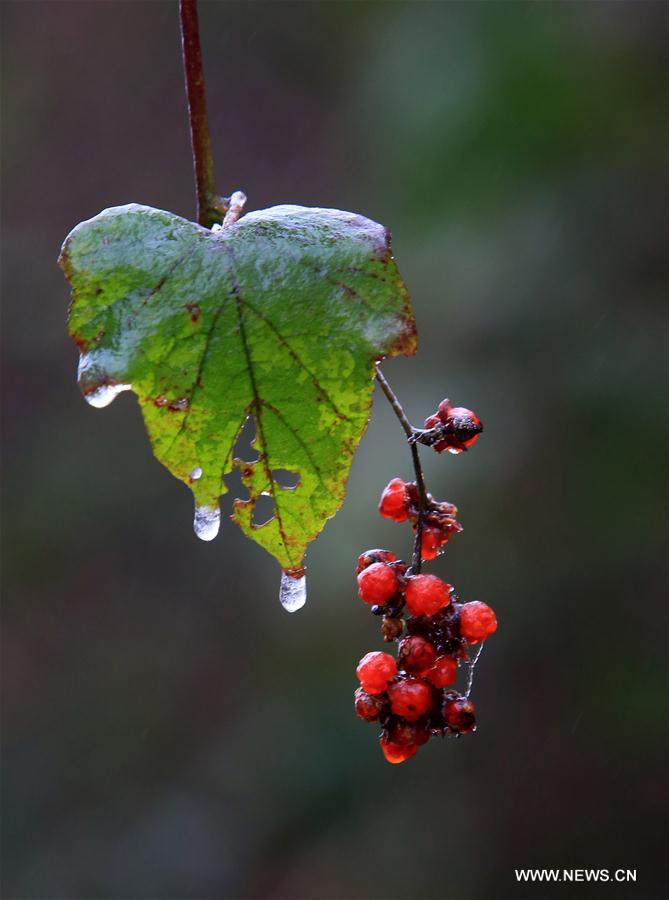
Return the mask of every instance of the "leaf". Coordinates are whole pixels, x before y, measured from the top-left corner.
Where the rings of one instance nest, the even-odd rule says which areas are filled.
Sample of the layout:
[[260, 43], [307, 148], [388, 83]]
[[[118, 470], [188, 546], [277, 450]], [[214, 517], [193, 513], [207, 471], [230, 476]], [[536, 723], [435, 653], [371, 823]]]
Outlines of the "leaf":
[[[124, 389], [136, 393], [155, 455], [178, 478], [191, 487], [196, 503], [196, 532], [208, 540], [218, 531], [219, 497], [228, 490], [223, 480], [237, 465], [250, 498], [233, 503], [233, 518], [245, 533], [275, 556], [285, 570], [299, 572], [307, 545], [342, 504], [350, 463], [370, 416], [374, 361], [382, 357], [415, 353], [415, 325], [407, 292], [391, 254], [388, 231], [362, 216], [336, 210], [280, 206], [246, 215], [235, 224], [211, 231], [165, 211], [133, 204], [106, 210], [78, 226], [66, 237], [59, 261], [73, 288], [68, 330], [80, 349], [79, 382], [86, 399], [95, 406], [105, 406]], [[233, 459], [235, 443], [249, 415], [255, 418], [257, 460]], [[254, 506], [263, 494], [273, 499], [274, 515], [265, 523], [253, 522]], [[288, 470], [298, 482], [293, 488], [280, 485], [276, 470]]]

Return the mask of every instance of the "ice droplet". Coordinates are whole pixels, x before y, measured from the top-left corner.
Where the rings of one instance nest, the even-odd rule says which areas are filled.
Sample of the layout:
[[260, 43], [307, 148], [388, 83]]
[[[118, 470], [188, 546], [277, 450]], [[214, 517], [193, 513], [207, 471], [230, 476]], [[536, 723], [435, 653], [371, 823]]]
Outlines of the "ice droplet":
[[214, 507], [203, 505], [196, 505], [195, 509], [194, 524], [194, 529], [197, 536], [204, 541], [210, 541], [215, 538], [219, 530], [221, 513], [218, 506]]
[[280, 587], [280, 601], [284, 609], [288, 612], [294, 612], [302, 608], [306, 602], [306, 576], [303, 574], [297, 577], [282, 571]]
[[104, 384], [95, 389], [84, 394], [84, 397], [87, 403], [96, 408], [103, 408], [107, 406], [122, 392], [133, 389], [130, 384], [114, 383], [116, 384]]
[[189, 474], [189, 480], [193, 481], [199, 480], [202, 476], [204, 470], [200, 467], [195, 467]]

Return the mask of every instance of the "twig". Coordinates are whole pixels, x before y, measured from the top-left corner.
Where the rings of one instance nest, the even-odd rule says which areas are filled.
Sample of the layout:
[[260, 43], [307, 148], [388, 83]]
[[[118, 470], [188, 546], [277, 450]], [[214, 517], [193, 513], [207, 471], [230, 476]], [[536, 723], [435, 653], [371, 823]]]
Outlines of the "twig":
[[411, 574], [420, 574], [422, 558], [422, 537], [424, 520], [428, 507], [427, 492], [417, 444], [414, 437], [416, 431], [411, 424], [406, 415], [400, 402], [377, 364], [375, 370], [376, 378], [384, 393], [391, 405], [405, 432], [409, 443], [419, 496], [419, 509], [412, 557]]
[[468, 668], [467, 686], [466, 688], [465, 697], [469, 698], [473, 685], [474, 669], [483, 650], [484, 642], [482, 641], [474, 657], [469, 661]]
[[182, 41], [182, 55], [188, 105], [197, 201], [197, 221], [201, 226], [210, 227], [216, 222], [220, 222], [226, 214], [228, 207], [224, 200], [215, 193], [213, 162], [206, 104], [204, 80], [198, 21], [197, 0], [180, 0], [180, 17]]

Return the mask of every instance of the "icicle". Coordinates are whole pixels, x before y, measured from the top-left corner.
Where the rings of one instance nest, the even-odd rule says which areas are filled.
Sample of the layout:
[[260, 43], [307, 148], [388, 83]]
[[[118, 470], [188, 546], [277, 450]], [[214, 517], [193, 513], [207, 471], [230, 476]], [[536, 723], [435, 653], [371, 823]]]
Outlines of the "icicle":
[[212, 541], [217, 535], [219, 530], [221, 513], [218, 506], [214, 507], [203, 505], [196, 505], [195, 509], [194, 524], [194, 529], [197, 536], [204, 541]]
[[287, 572], [283, 571], [281, 576], [280, 591], [280, 601], [284, 609], [288, 612], [294, 612], [302, 608], [306, 602], [306, 577], [303, 571], [301, 575], [294, 575]]
[[130, 384], [110, 384], [101, 386], [95, 390], [85, 394], [84, 397], [87, 403], [96, 408], [103, 408], [111, 404], [118, 394], [124, 391], [132, 390]]

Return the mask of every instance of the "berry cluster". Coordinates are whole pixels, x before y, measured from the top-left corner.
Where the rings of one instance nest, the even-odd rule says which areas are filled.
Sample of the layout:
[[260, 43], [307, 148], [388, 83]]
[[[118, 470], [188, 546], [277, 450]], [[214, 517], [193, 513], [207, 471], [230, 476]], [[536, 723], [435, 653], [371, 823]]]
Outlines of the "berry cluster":
[[[446, 501], [436, 502], [430, 493], [426, 493], [426, 507], [423, 512], [423, 523], [421, 537], [421, 556], [423, 560], [432, 560], [438, 555], [440, 550], [450, 539], [455, 534], [462, 531], [462, 526], [456, 521], [457, 507]], [[379, 506], [380, 515], [397, 522], [410, 521], [416, 533], [421, 508], [419, 491], [416, 482], [405, 483], [401, 478], [395, 478], [387, 485], [382, 494]]]
[[[392, 763], [399, 763], [411, 757], [433, 735], [459, 735], [476, 730], [474, 705], [468, 697], [473, 665], [468, 648], [485, 640], [498, 628], [494, 611], [483, 602], [459, 603], [451, 585], [435, 575], [420, 573], [420, 561], [434, 559], [453, 534], [463, 530], [455, 518], [458, 510], [448, 502], [438, 502], [416, 484], [394, 478], [382, 493], [379, 509], [381, 515], [397, 522], [410, 521], [415, 532], [421, 531], [420, 552], [416, 543], [412, 568], [408, 567], [390, 551], [377, 549], [367, 551], [358, 558], [357, 575], [359, 595], [375, 615], [382, 616], [382, 631], [385, 642], [399, 641], [397, 657], [381, 651], [366, 653], [355, 670], [361, 685], [355, 692], [355, 709], [358, 717], [381, 725], [380, 743], [385, 758]], [[447, 448], [459, 453], [475, 442], [482, 426], [472, 411], [452, 407], [448, 401], [442, 401], [438, 414], [440, 423], [474, 423], [477, 430], [473, 435], [464, 427], [452, 425], [450, 432], [441, 431], [442, 439], [431, 444], [439, 452]], [[469, 686], [464, 694], [454, 689], [460, 663], [469, 663]]]

